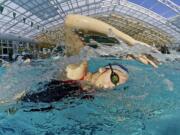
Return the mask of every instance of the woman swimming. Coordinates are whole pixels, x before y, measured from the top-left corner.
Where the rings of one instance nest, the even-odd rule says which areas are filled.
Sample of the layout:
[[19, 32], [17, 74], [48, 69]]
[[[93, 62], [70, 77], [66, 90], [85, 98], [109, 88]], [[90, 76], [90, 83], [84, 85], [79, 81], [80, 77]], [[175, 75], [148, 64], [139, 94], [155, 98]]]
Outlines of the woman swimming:
[[53, 80], [44, 86], [43, 90], [38, 91], [40, 92], [32, 93], [27, 93], [23, 95], [20, 99], [21, 101], [28, 102], [46, 102], [44, 103], [56, 102], [68, 97], [79, 97], [83, 99], [86, 99], [93, 98], [93, 96], [91, 96], [92, 90], [93, 92], [95, 88], [106, 88], [104, 89], [112, 88], [118, 85], [122, 84], [126, 82], [128, 78], [128, 71], [124, 66], [120, 65], [112, 65], [110, 64], [102, 68], [100, 68], [98, 72], [92, 73], [87, 71], [88, 64], [87, 61], [83, 61], [80, 65], [74, 64], [67, 66], [66, 71], [66, 76], [68, 80], [62, 81], [57, 80]]

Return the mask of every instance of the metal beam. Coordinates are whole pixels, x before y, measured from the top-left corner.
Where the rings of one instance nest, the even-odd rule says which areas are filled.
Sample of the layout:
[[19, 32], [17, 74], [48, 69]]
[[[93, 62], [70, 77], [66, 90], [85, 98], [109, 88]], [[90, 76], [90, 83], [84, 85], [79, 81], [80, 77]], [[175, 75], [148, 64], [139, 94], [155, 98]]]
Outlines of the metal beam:
[[179, 6], [170, 0], [158, 0], [159, 2], [167, 6], [177, 13], [180, 14], [180, 6]]

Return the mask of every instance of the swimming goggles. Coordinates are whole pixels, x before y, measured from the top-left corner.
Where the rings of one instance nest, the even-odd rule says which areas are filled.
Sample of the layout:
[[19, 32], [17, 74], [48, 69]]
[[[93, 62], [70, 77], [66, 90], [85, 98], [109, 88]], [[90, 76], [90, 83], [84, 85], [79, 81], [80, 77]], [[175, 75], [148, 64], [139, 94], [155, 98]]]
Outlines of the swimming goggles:
[[120, 79], [117, 73], [114, 72], [112, 67], [110, 63], [109, 65], [110, 69], [111, 69], [111, 73], [110, 78], [111, 82], [116, 86], [119, 82], [119, 78]]
[[120, 80], [120, 76], [116, 73], [114, 71], [115, 69], [120, 71], [125, 74], [128, 74], [129, 73], [127, 68], [124, 66], [120, 64], [115, 63], [113, 64], [109, 64], [106, 66], [105, 67], [105, 68], [109, 68], [110, 66], [111, 72], [110, 79], [113, 84], [116, 85], [118, 84]]

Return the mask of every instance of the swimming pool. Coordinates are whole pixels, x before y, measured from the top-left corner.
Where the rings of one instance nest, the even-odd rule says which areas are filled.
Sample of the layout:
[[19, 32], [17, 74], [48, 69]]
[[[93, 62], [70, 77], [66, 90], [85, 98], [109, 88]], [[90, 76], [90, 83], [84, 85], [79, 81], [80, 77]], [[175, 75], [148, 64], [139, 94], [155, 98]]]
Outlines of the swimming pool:
[[[67, 135], [110, 135], [108, 134], [117, 135], [180, 135], [180, 115], [179, 117], [180, 109], [180, 84], [179, 86], [180, 78], [180, 62], [172, 62], [162, 65], [157, 69], [142, 64], [135, 61], [127, 61], [111, 58], [94, 58], [89, 61], [89, 70], [94, 71], [99, 67], [107, 64], [116, 62], [125, 65], [129, 70], [129, 81], [125, 84], [116, 88], [112, 91], [98, 91], [95, 95], [94, 100], [83, 100], [76, 98], [71, 98], [65, 99], [61, 102], [51, 104], [56, 108], [46, 112], [25, 112], [33, 108], [50, 106], [50, 104], [38, 104], [26, 103], [26, 104], [11, 102], [6, 104], [2, 104], [0, 108], [0, 134], [5, 135], [54, 135], [58, 134]], [[13, 97], [16, 92], [20, 92], [24, 90], [35, 90], [39, 87], [38, 82], [42, 82], [47, 81], [53, 78], [55, 73], [67, 64], [50, 60], [43, 60], [41, 61], [36, 61], [31, 65], [13, 65], [12, 67], [5, 69], [0, 68], [0, 98], [9, 99]], [[8, 113], [9, 108], [17, 111], [12, 111]]]

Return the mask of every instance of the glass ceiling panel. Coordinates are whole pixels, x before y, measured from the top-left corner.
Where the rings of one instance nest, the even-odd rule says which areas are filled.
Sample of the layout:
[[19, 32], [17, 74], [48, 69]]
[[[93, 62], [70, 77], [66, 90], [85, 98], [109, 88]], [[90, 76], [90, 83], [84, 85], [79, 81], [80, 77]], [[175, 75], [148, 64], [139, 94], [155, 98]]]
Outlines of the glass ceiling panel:
[[[4, 33], [12, 30], [13, 32], [17, 29], [16, 31], [23, 33], [24, 31], [28, 35], [33, 35], [40, 32], [46, 31], [46, 29], [58, 24], [63, 23], [65, 16], [70, 13], [74, 13], [86, 15], [98, 14], [103, 14], [104, 12], [107, 14], [110, 12], [118, 11], [121, 15], [125, 15], [132, 16], [139, 19], [143, 21], [149, 22], [151, 20], [152, 23], [161, 27], [170, 27], [166, 25], [162, 26], [161, 25], [166, 23], [167, 19], [178, 14], [172, 10], [172, 9], [161, 3], [156, 0], [130, 0], [126, 3], [122, 2], [122, 0], [4, 0], [6, 1], [0, 0], [0, 2], [5, 2], [0, 5], [4, 6], [3, 14], [0, 14], [0, 31], [4, 30]], [[143, 10], [145, 9], [141, 7], [136, 5], [137, 4], [149, 9], [149, 10]], [[171, 0], [177, 4], [180, 0]], [[16, 12], [16, 17], [13, 17], [13, 12]], [[27, 18], [24, 24], [23, 22], [23, 18]], [[158, 14], [148, 11], [150, 10], [153, 11]], [[132, 4], [132, 2], [136, 4]], [[39, 29], [38, 27], [39, 24]]]
[[79, 6], [84, 5], [85, 5], [85, 1], [81, 0], [79, 1], [78, 2]]
[[[159, 2], [157, 1], [159, 0], [127, 0], [134, 3], [135, 3], [144, 7], [153, 11], [158, 14], [167, 18], [172, 17], [178, 14], [170, 8], [163, 4]], [[177, 2], [178, 1], [180, 1], [180, 0], [173, 0]]]
[[158, 4], [157, 4], [152, 8], [150, 9], [153, 11], [167, 18], [174, 16], [177, 14], [176, 12], [172, 10], [168, 7], [167, 6], [162, 4], [158, 2]]
[[[49, 1], [50, 0], [10, 0], [13, 2], [22, 7], [28, 11], [29, 11], [33, 14], [34, 14], [39, 18], [43, 20], [46, 20], [47, 19], [55, 16], [58, 15], [57, 9], [53, 6], [49, 6], [51, 5]], [[43, 12], [40, 12], [40, 10], [43, 10]]]
[[142, 6], [149, 9], [150, 8], [156, 4], [157, 2], [157, 0], [148, 0], [144, 1], [141, 5]]
[[180, 0], [170, 0], [173, 2], [180, 6]]

